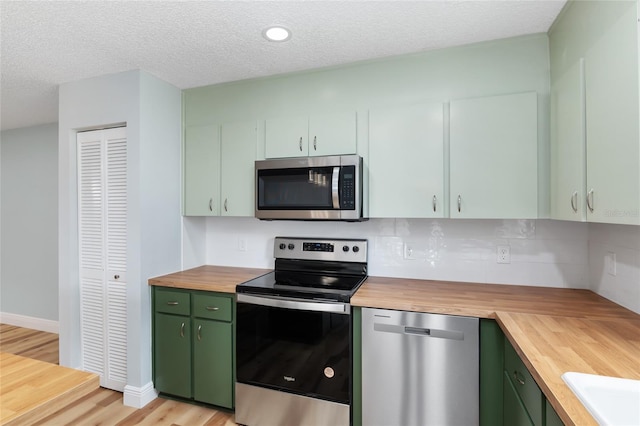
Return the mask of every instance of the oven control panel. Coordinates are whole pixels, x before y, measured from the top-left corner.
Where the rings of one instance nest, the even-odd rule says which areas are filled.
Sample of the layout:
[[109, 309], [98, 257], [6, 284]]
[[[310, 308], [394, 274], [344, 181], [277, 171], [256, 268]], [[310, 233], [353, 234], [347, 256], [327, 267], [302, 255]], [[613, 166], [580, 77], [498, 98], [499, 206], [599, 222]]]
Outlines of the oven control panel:
[[333, 261], [350, 262], [367, 262], [367, 240], [361, 239], [331, 239], [288, 237], [276, 237], [274, 243], [274, 258]]

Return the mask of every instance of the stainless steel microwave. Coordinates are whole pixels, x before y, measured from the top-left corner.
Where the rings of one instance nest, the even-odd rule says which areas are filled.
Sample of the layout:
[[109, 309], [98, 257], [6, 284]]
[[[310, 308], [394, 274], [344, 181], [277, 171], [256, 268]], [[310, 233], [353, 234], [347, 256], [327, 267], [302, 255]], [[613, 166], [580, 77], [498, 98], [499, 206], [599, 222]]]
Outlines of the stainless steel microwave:
[[270, 220], [282, 219], [295, 220], [334, 220], [357, 221], [363, 220], [362, 213], [362, 158], [357, 155], [305, 157], [282, 159], [260, 160], [255, 162], [256, 195], [255, 218]]

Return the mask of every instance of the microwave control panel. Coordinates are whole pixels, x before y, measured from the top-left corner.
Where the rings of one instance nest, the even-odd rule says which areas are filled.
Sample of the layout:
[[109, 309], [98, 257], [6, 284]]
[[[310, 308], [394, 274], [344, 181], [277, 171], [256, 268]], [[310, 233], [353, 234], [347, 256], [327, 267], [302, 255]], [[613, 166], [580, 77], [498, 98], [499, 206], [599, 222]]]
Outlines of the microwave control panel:
[[355, 198], [356, 194], [355, 187], [356, 178], [355, 173], [355, 166], [342, 166], [340, 172], [340, 208], [344, 210], [355, 210]]

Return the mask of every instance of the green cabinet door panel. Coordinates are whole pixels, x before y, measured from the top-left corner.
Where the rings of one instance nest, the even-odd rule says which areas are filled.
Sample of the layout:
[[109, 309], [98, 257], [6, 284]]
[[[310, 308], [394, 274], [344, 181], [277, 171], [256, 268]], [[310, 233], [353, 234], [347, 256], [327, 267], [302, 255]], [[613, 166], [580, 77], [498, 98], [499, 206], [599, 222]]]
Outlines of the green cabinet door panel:
[[545, 397], [531, 375], [523, 362], [509, 341], [505, 338], [505, 353], [504, 357], [505, 367], [505, 371], [511, 380], [515, 389], [527, 410], [528, 414], [534, 425], [539, 426], [543, 425]]
[[155, 388], [160, 392], [187, 398], [191, 398], [191, 325], [189, 317], [172, 315], [160, 313], [156, 313], [154, 328], [154, 354]]
[[531, 420], [519, 396], [518, 395], [510, 378], [505, 370], [503, 377], [504, 395], [504, 405], [503, 409], [504, 421], [504, 426], [534, 426], [534, 424]]
[[195, 400], [232, 409], [234, 405], [233, 396], [233, 376], [234, 364], [233, 355], [232, 324], [218, 321], [193, 319], [193, 369], [194, 373], [193, 382], [193, 396]]
[[444, 145], [443, 104], [438, 102], [374, 109], [369, 112], [369, 217], [412, 218], [444, 217]]
[[219, 167], [220, 159], [219, 125], [207, 125], [205, 126], [191, 126], [185, 128], [184, 151], [184, 216], [212, 216], [219, 215], [220, 209], [219, 203], [220, 175]]
[[450, 218], [488, 218], [517, 219], [538, 218], [538, 144], [537, 94], [532, 92], [452, 101], [450, 105]]
[[485, 319], [480, 319], [480, 426], [494, 426], [503, 424], [503, 393], [504, 349], [504, 334], [495, 320]]
[[220, 132], [221, 157], [220, 164], [220, 212], [222, 216], [253, 217], [255, 213], [255, 196], [254, 165], [257, 158], [257, 121], [243, 121], [222, 124]]
[[564, 426], [564, 424], [556, 412], [548, 401], [546, 401], [545, 406], [545, 426]]

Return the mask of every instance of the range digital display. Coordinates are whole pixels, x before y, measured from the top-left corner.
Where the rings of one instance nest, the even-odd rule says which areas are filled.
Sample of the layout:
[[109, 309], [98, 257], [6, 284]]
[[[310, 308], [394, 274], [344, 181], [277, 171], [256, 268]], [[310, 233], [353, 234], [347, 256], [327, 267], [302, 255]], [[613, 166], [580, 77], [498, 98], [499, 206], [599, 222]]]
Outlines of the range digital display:
[[329, 243], [322, 243], [316, 242], [312, 243], [308, 242], [304, 242], [303, 245], [303, 251], [324, 252], [334, 252], [334, 245]]

